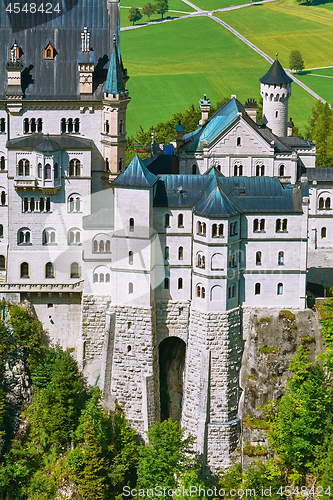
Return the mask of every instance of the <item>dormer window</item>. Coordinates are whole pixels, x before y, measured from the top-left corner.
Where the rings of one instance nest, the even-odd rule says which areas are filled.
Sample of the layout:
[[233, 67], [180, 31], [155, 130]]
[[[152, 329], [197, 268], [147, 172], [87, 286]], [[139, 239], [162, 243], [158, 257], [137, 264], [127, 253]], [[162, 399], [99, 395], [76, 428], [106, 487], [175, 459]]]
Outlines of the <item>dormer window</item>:
[[50, 42], [45, 49], [44, 52], [44, 56], [45, 60], [53, 60], [55, 55], [55, 50], [53, 46], [52, 46]]

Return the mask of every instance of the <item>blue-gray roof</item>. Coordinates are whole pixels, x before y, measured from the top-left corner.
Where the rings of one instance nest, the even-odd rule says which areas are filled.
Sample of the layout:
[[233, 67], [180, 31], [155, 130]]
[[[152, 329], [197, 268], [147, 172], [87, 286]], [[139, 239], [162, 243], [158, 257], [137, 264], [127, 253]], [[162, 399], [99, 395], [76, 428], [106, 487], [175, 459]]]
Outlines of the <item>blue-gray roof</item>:
[[139, 187], [147, 188], [153, 186], [157, 182], [158, 178], [154, 174], [150, 172], [144, 164], [136, 154], [135, 156], [124, 172], [117, 177], [112, 183], [116, 186]]
[[301, 174], [305, 177], [310, 181], [328, 182], [332, 182], [333, 180], [333, 168], [329, 167], [325, 167], [327, 168], [307, 168], [305, 173]]
[[[22, 89], [27, 99], [77, 99], [79, 79], [77, 60], [77, 56], [81, 46], [81, 33], [86, 25], [91, 33], [90, 44], [94, 51], [95, 61], [94, 85], [95, 97], [99, 95], [97, 90], [105, 81], [112, 44], [112, 34], [118, 30], [118, 20], [116, 15], [109, 21], [107, 0], [62, 0], [59, 4], [61, 8], [61, 13], [43, 14], [39, 12], [33, 14], [22, 12], [17, 14], [6, 12], [6, 7], [10, 2], [0, 0], [0, 100], [5, 98], [7, 83], [6, 63], [9, 58], [9, 51], [15, 40], [23, 52], [19, 60], [23, 63], [22, 80]], [[44, 50], [48, 39], [56, 49], [55, 60], [44, 60]], [[114, 11], [118, 4], [110, 4]], [[24, 2], [18, 2], [22, 10]], [[53, 2], [54, 7], [58, 2]]]
[[279, 59], [276, 59], [271, 66], [267, 73], [262, 77], [258, 80], [263, 84], [276, 85], [291, 83], [293, 80], [287, 74], [283, 68], [278, 60]]
[[47, 152], [57, 151], [63, 149], [72, 149], [81, 150], [92, 149], [94, 144], [92, 140], [78, 136], [66, 134], [56, 135], [46, 135], [39, 133], [31, 134], [21, 137], [12, 139], [6, 142], [6, 147], [9, 149], [24, 149]]
[[111, 56], [109, 67], [104, 90], [106, 94], [107, 93], [115, 95], [118, 94], [123, 93], [125, 90], [122, 72], [122, 70], [115, 39], [114, 40], [113, 48]]
[[176, 126], [176, 132], [183, 132], [184, 130], [184, 129], [181, 123], [181, 120], [179, 120], [178, 124]]
[[284, 188], [277, 178], [263, 177], [224, 177], [199, 175], [163, 175], [159, 177], [154, 203], [156, 207], [192, 208], [195, 212], [210, 217], [223, 217], [242, 212], [249, 213], [302, 213], [301, 196], [301, 190], [296, 188]]

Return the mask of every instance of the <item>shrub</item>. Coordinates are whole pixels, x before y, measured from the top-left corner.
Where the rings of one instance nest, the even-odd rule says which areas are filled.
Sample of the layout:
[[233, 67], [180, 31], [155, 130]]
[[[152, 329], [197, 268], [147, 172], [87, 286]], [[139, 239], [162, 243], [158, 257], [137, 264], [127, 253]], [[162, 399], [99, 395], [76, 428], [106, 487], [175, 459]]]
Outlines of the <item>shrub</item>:
[[259, 429], [268, 429], [271, 427], [270, 426], [269, 422], [265, 419], [258, 419], [249, 415], [243, 419], [243, 426], [248, 428]]
[[268, 454], [267, 446], [259, 445], [253, 445], [250, 443], [246, 443], [244, 447], [243, 448], [243, 452], [245, 455], [252, 456], [267, 456]]
[[250, 380], [257, 381], [257, 377], [249, 375], [248, 378]]
[[287, 319], [291, 321], [293, 321], [295, 320], [295, 316], [291, 311], [287, 310], [281, 310], [279, 314], [280, 316], [281, 317], [285, 317], [283, 318]]
[[275, 346], [267, 347], [269, 346], [264, 346], [259, 349], [259, 352], [263, 354], [276, 353], [278, 352], [278, 348]]
[[310, 336], [305, 336], [301, 337], [302, 342], [307, 343], [311, 343], [315, 342], [314, 338]]
[[268, 323], [272, 320], [268, 317], [263, 317], [265, 318], [261, 318], [259, 321], [262, 323]]

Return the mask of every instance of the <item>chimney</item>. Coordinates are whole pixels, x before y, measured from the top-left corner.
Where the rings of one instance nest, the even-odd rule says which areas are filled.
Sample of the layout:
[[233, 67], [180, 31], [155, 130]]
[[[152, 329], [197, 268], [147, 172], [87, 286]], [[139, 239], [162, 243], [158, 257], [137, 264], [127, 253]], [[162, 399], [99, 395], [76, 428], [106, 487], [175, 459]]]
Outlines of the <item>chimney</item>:
[[91, 96], [93, 93], [93, 84], [94, 62], [94, 51], [91, 50], [90, 45], [90, 34], [87, 27], [85, 26], [81, 35], [81, 50], [78, 55], [79, 86], [79, 92], [81, 96]]
[[294, 123], [292, 122], [292, 118], [290, 118], [289, 122], [287, 124], [287, 136], [289, 137], [293, 136], [293, 131]]
[[208, 119], [208, 117], [211, 105], [209, 98], [208, 100], [206, 94], [204, 94], [204, 98], [199, 101], [201, 113], [201, 120], [199, 121], [199, 125], [202, 126], [203, 126], [207, 123]]
[[8, 101], [7, 108], [11, 114], [15, 115], [19, 114], [22, 108], [22, 101], [23, 95], [21, 83], [21, 76], [23, 65], [19, 60], [20, 54], [20, 49], [15, 40], [15, 42], [10, 50], [10, 57], [6, 64], [6, 67], [8, 76], [6, 97]]
[[253, 99], [249, 99], [245, 102], [244, 107], [245, 107], [245, 111], [252, 120], [256, 123], [257, 119], [257, 112], [258, 106], [257, 102]]
[[182, 146], [183, 142], [184, 129], [183, 128], [180, 119], [176, 127], [176, 148], [178, 151], [181, 146]]

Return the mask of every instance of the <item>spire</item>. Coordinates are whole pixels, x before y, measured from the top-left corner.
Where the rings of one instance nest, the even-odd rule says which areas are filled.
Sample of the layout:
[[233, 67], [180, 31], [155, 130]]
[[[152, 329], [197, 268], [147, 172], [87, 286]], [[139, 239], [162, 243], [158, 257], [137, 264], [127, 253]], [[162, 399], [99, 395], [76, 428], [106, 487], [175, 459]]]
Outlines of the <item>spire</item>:
[[120, 62], [116, 42], [116, 36], [114, 33], [113, 40], [113, 49], [110, 60], [109, 68], [106, 80], [105, 89], [105, 93], [116, 95], [125, 92], [121, 63]]
[[281, 65], [278, 59], [276, 53], [276, 59], [271, 66], [267, 73], [262, 77], [259, 80], [262, 84], [275, 85], [285, 84], [293, 82], [292, 78], [289, 77]]

